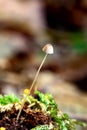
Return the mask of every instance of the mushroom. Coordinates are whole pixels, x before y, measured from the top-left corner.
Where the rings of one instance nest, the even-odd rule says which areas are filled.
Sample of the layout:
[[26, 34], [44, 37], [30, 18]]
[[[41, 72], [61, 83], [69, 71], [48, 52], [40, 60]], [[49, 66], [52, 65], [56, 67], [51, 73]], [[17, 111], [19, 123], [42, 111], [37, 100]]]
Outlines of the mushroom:
[[51, 44], [47, 44], [41, 49], [46, 53], [38, 69], [34, 79], [31, 85], [30, 90], [30, 92], [33, 87], [38, 77], [40, 71], [46, 59], [48, 54], [53, 54], [54, 52], [53, 46]]
[[53, 54], [54, 53], [53, 46], [51, 44], [47, 44], [41, 49], [46, 53], [38, 69], [33, 81], [29, 89], [26, 89], [24, 90], [25, 98], [23, 98], [22, 102], [21, 107], [17, 116], [17, 120], [18, 120], [24, 105], [27, 97], [31, 92], [32, 89], [35, 84], [35, 82], [36, 82], [41, 69], [46, 59], [48, 54]]

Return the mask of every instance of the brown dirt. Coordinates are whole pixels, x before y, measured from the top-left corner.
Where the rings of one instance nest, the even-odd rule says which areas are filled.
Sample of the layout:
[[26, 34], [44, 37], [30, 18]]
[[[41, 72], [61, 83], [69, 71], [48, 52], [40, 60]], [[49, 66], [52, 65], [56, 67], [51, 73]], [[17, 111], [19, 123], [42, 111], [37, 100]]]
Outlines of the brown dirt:
[[40, 125], [49, 124], [51, 121], [51, 117], [48, 115], [44, 114], [41, 110], [39, 111], [35, 110], [31, 110], [31, 109], [26, 111], [26, 110], [23, 109], [20, 116], [18, 122], [17, 119], [16, 120], [18, 112], [18, 111], [14, 109], [16, 108], [11, 108], [13, 109], [10, 111], [0, 113], [0, 127], [5, 127], [6, 129], [7, 130], [14, 130], [12, 129], [17, 130], [30, 130], [32, 128], [37, 127], [35, 126]]

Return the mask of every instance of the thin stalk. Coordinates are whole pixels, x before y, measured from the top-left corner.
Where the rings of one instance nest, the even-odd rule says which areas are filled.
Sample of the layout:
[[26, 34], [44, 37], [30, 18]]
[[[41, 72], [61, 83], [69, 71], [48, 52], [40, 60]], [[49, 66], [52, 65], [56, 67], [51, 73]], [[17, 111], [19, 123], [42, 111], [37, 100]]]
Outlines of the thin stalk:
[[34, 79], [30, 87], [30, 93], [34, 85], [37, 80], [39, 73], [42, 67], [44, 62], [45, 62], [46, 59], [48, 54], [46, 54], [39, 67]]
[[24, 105], [26, 100], [26, 96], [23, 100], [21, 107], [17, 116], [17, 122], [18, 120], [20, 115]]

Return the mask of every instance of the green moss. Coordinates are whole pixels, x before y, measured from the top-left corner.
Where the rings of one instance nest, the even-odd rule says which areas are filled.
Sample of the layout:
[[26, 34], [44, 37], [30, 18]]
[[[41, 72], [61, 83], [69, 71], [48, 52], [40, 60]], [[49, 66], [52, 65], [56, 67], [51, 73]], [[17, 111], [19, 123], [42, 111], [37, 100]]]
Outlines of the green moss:
[[20, 100], [18, 97], [13, 94], [8, 94], [10, 95], [3, 95], [5, 96], [0, 95], [0, 105], [7, 105], [7, 104], [19, 102]]

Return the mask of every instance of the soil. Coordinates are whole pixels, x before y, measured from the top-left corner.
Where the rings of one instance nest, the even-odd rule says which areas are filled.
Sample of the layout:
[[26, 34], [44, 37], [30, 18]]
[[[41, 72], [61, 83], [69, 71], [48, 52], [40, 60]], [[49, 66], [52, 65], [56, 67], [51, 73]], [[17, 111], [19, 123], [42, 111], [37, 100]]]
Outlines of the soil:
[[41, 125], [50, 124], [48, 123], [52, 122], [51, 117], [48, 115], [43, 113], [43, 111], [39, 110], [40, 111], [31, 109], [26, 110], [28, 109], [23, 109], [20, 116], [18, 122], [17, 119], [18, 109], [17, 111], [14, 107], [9, 111], [7, 111], [0, 113], [0, 127], [5, 127], [6, 129], [7, 130], [14, 130], [12, 129], [17, 130], [30, 130], [32, 128], [36, 127], [37, 125]]

